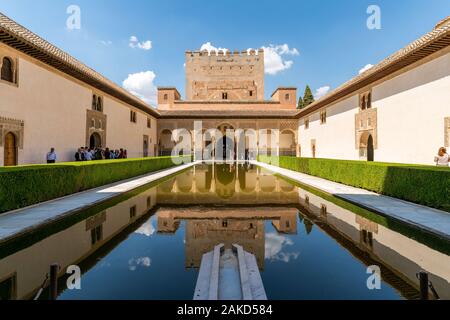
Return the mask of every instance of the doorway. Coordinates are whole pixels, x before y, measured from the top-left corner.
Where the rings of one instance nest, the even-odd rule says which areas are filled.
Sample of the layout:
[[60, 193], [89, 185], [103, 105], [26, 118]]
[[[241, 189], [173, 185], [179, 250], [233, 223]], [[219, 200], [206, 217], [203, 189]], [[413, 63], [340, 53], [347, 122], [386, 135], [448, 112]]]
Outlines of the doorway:
[[90, 147], [91, 149], [100, 148], [102, 147], [102, 143], [100, 135], [97, 133], [93, 133], [90, 138]]
[[368, 141], [367, 144], [367, 161], [372, 162], [374, 161], [374, 141], [372, 135], [369, 135]]
[[13, 133], [9, 132], [10, 133], [7, 133], [5, 137], [4, 152], [4, 166], [15, 166], [18, 164], [17, 147], [17, 141], [16, 137]]

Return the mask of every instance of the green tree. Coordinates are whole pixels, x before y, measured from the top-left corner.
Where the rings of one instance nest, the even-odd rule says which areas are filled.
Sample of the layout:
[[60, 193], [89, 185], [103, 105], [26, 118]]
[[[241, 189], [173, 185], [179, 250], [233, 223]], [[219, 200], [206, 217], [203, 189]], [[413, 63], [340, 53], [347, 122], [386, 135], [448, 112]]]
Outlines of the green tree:
[[303, 99], [303, 108], [305, 108], [314, 102], [314, 97], [310, 88], [308, 84], [305, 89], [305, 91]]
[[303, 109], [304, 105], [302, 97], [299, 97], [297, 108], [298, 109]]

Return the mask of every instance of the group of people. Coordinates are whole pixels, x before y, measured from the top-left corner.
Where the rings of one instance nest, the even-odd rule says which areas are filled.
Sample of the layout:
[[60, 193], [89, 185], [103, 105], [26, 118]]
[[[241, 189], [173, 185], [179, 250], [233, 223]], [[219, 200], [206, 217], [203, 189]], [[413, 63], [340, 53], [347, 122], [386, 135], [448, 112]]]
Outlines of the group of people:
[[[117, 150], [111, 150], [108, 148], [104, 149], [100, 148], [96, 148], [80, 147], [75, 154], [75, 160], [78, 161], [108, 160], [111, 159], [128, 159], [127, 150], [123, 149]], [[448, 167], [450, 162], [450, 157], [445, 147], [439, 148], [438, 154], [434, 160], [437, 166], [442, 167]], [[56, 162], [57, 158], [55, 148], [51, 148], [50, 152], [48, 152], [46, 157], [47, 163], [51, 164]], [[248, 154], [246, 149], [246, 158], [247, 160]]]
[[127, 150], [123, 149], [110, 150], [109, 148], [104, 149], [100, 148], [96, 148], [80, 147], [75, 154], [75, 161], [88, 161], [99, 160], [122, 159], [128, 159]]

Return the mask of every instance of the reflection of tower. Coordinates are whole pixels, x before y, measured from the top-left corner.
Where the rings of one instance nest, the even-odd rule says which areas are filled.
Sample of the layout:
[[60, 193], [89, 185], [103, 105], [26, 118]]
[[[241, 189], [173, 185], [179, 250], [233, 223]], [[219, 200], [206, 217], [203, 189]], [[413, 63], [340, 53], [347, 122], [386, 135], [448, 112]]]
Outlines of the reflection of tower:
[[198, 268], [201, 263], [202, 255], [214, 249], [219, 242], [225, 244], [225, 248], [231, 248], [233, 244], [239, 244], [247, 251], [255, 255], [257, 260], [258, 265], [261, 270], [264, 266], [265, 240], [265, 229], [264, 220], [250, 219], [237, 219], [223, 218], [225, 219], [191, 220], [187, 221], [186, 226], [185, 234], [186, 244], [185, 248], [186, 252], [186, 267], [193, 267]]
[[279, 233], [290, 234], [296, 234], [297, 232], [297, 215], [296, 213], [292, 214], [293, 213], [289, 211], [284, 214], [285, 215], [280, 215], [280, 218], [272, 221], [272, 224]]

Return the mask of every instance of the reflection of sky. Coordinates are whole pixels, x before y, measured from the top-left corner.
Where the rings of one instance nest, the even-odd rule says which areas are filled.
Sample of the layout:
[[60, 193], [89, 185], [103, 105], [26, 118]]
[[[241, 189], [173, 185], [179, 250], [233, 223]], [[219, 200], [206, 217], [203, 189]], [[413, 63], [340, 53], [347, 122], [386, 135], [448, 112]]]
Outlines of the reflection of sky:
[[299, 252], [287, 252], [283, 251], [283, 247], [291, 246], [295, 243], [293, 241], [285, 236], [280, 235], [276, 233], [266, 233], [265, 250], [265, 259], [273, 261], [282, 261], [288, 263], [292, 259], [296, 260], [299, 256]]
[[155, 228], [152, 223], [152, 220], [150, 220], [145, 223], [138, 229], [134, 232], [137, 234], [146, 235], [144, 236], [150, 237], [156, 232]]
[[145, 268], [149, 268], [151, 265], [151, 261], [150, 257], [141, 257], [139, 258], [135, 258], [131, 259], [128, 261], [129, 269], [130, 271], [134, 271], [139, 267]]

